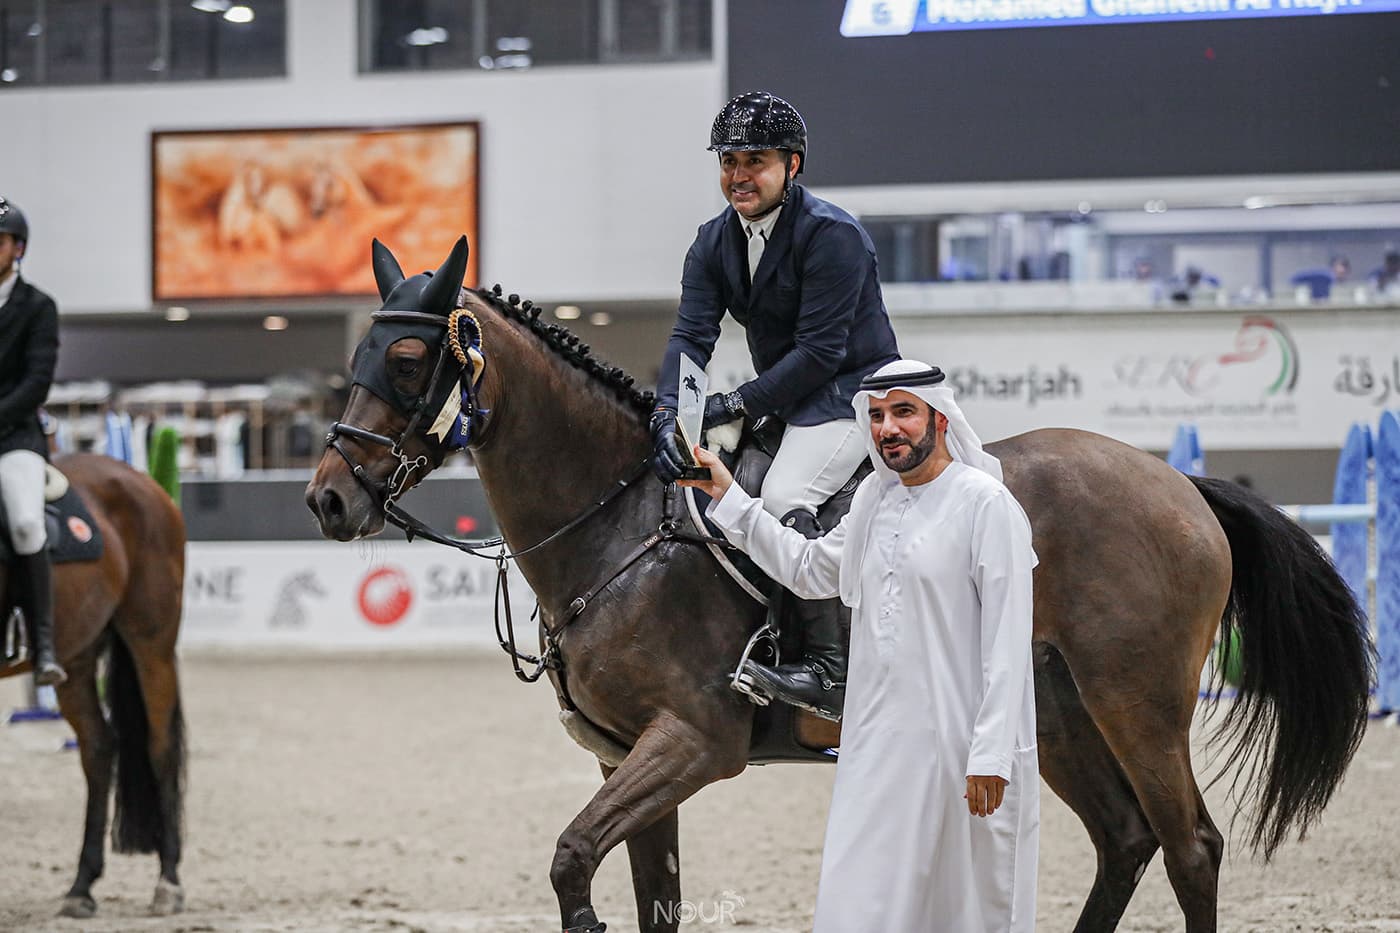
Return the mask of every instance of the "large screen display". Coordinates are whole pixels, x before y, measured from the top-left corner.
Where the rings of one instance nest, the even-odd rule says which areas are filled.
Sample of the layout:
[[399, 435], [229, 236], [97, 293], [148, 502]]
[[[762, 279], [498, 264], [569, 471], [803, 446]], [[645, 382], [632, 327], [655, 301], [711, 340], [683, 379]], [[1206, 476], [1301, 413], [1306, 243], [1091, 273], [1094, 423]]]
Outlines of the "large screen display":
[[[1023, 11], [1080, 3], [1089, 8], [1203, 10], [1220, 0], [768, 0], [731, 7], [728, 19], [729, 91], [766, 89], [791, 101], [808, 121], [811, 139], [807, 179], [813, 185], [925, 184], [999, 181], [1400, 171], [1400, 13], [1366, 13], [1377, 0], [1348, 1], [1348, 15], [1317, 14], [1182, 21], [1117, 20], [1090, 28], [1020, 28], [925, 30], [932, 9]], [[850, 36], [856, 2], [867, 25], [880, 20], [899, 35]], [[1295, 10], [1343, 0], [1229, 0]]]
[[479, 126], [471, 122], [416, 126], [356, 128], [305, 128], [158, 132], [152, 135], [153, 297], [157, 301], [375, 295], [369, 244], [375, 236], [390, 246], [406, 270], [434, 269], [457, 234], [466, 232], [473, 247], [466, 282], [476, 283], [480, 246], [477, 235]]
[[843, 37], [897, 36], [922, 31], [1136, 23], [1199, 20], [1301, 16], [1324, 16], [1349, 13], [1400, 12], [1400, 0], [847, 0], [840, 27]]

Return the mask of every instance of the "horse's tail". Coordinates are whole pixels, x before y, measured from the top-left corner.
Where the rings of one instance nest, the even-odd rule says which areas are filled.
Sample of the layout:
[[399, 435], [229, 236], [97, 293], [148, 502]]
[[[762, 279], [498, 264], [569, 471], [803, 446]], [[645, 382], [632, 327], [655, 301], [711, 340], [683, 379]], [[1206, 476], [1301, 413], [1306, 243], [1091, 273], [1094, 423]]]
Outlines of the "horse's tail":
[[[116, 792], [112, 834], [114, 849], [119, 852], [149, 853], [158, 851], [167, 829], [179, 836], [181, 815], [179, 803], [183, 790], [186, 753], [182, 710], [177, 696], [172, 712], [166, 751], [158, 773], [152, 758], [147, 708], [130, 650], [120, 636], [114, 633], [110, 640], [107, 693], [116, 740]], [[162, 782], [168, 782], [175, 792], [171, 807], [162, 807], [160, 788]]]
[[1231, 549], [1233, 578], [1221, 635], [1226, 646], [1237, 632], [1243, 656], [1238, 699], [1221, 722], [1215, 738], [1229, 740], [1240, 767], [1231, 785], [1231, 793], [1261, 784], [1251, 815], [1250, 845], [1268, 859], [1295, 827], [1300, 839], [1332, 797], [1365, 732], [1375, 656], [1364, 611], [1315, 539], [1270, 503], [1236, 484], [1215, 479], [1191, 478], [1214, 512], [1227, 535]]

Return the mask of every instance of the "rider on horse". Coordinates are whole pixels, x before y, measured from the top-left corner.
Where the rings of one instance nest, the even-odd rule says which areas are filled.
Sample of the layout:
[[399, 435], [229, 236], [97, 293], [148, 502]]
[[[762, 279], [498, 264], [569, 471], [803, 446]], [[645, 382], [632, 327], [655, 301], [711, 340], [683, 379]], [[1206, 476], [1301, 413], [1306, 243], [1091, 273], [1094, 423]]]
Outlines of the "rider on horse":
[[[661, 366], [657, 402], [651, 421], [657, 475], [667, 483], [681, 477], [684, 465], [675, 437], [680, 356], [686, 354], [702, 367], [708, 365], [726, 311], [745, 328], [756, 377], [729, 393], [714, 393], [705, 401], [704, 428], [772, 414], [786, 422], [781, 446], [764, 481], [761, 496], [768, 511], [812, 538], [822, 534], [816, 511], [849, 480], [866, 456], [866, 442], [855, 422], [851, 402], [863, 377], [900, 356], [881, 294], [874, 244], [854, 217], [795, 183], [806, 162], [806, 123], [789, 103], [767, 92], [749, 92], [727, 103], [713, 122], [709, 149], [718, 153], [721, 189], [730, 206], [700, 228], [685, 260], [678, 317]], [[772, 668], [749, 661], [746, 669], [761, 691], [798, 705], [838, 715], [843, 700], [846, 665], [839, 599], [798, 602], [805, 643], [801, 661]]]
[[56, 660], [54, 647], [52, 570], [46, 539], [44, 485], [46, 469], [47, 441], [40, 423], [39, 410], [47, 396], [54, 375], [58, 348], [58, 317], [54, 299], [19, 277], [19, 263], [26, 250], [29, 234], [27, 221], [18, 208], [0, 198], [0, 494], [16, 559], [18, 600], [29, 628], [35, 680], [39, 685], [55, 685], [67, 679]]

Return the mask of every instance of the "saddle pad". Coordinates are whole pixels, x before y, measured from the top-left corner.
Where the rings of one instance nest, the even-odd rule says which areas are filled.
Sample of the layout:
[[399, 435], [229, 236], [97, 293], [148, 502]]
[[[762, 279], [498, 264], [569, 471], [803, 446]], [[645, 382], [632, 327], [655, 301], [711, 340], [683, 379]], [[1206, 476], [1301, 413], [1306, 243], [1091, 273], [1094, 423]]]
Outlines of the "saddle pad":
[[70, 487], [58, 500], [46, 507], [49, 549], [54, 562], [59, 563], [97, 560], [103, 555], [104, 543], [98, 525], [76, 490]]
[[[75, 489], [69, 487], [57, 500], [46, 505], [47, 546], [53, 563], [92, 561], [101, 558], [104, 547], [101, 533], [95, 520]], [[5, 526], [0, 532], [0, 561], [9, 562], [15, 555], [3, 512], [0, 508], [0, 525]]]

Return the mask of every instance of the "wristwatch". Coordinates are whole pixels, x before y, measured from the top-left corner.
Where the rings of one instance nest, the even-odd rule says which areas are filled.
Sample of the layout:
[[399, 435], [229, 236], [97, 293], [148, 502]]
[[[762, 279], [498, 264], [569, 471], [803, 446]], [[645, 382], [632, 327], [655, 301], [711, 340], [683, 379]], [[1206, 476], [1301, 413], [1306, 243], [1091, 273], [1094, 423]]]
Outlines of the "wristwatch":
[[744, 401], [738, 390], [725, 393], [722, 397], [726, 411], [736, 419], [742, 418], [746, 413]]

